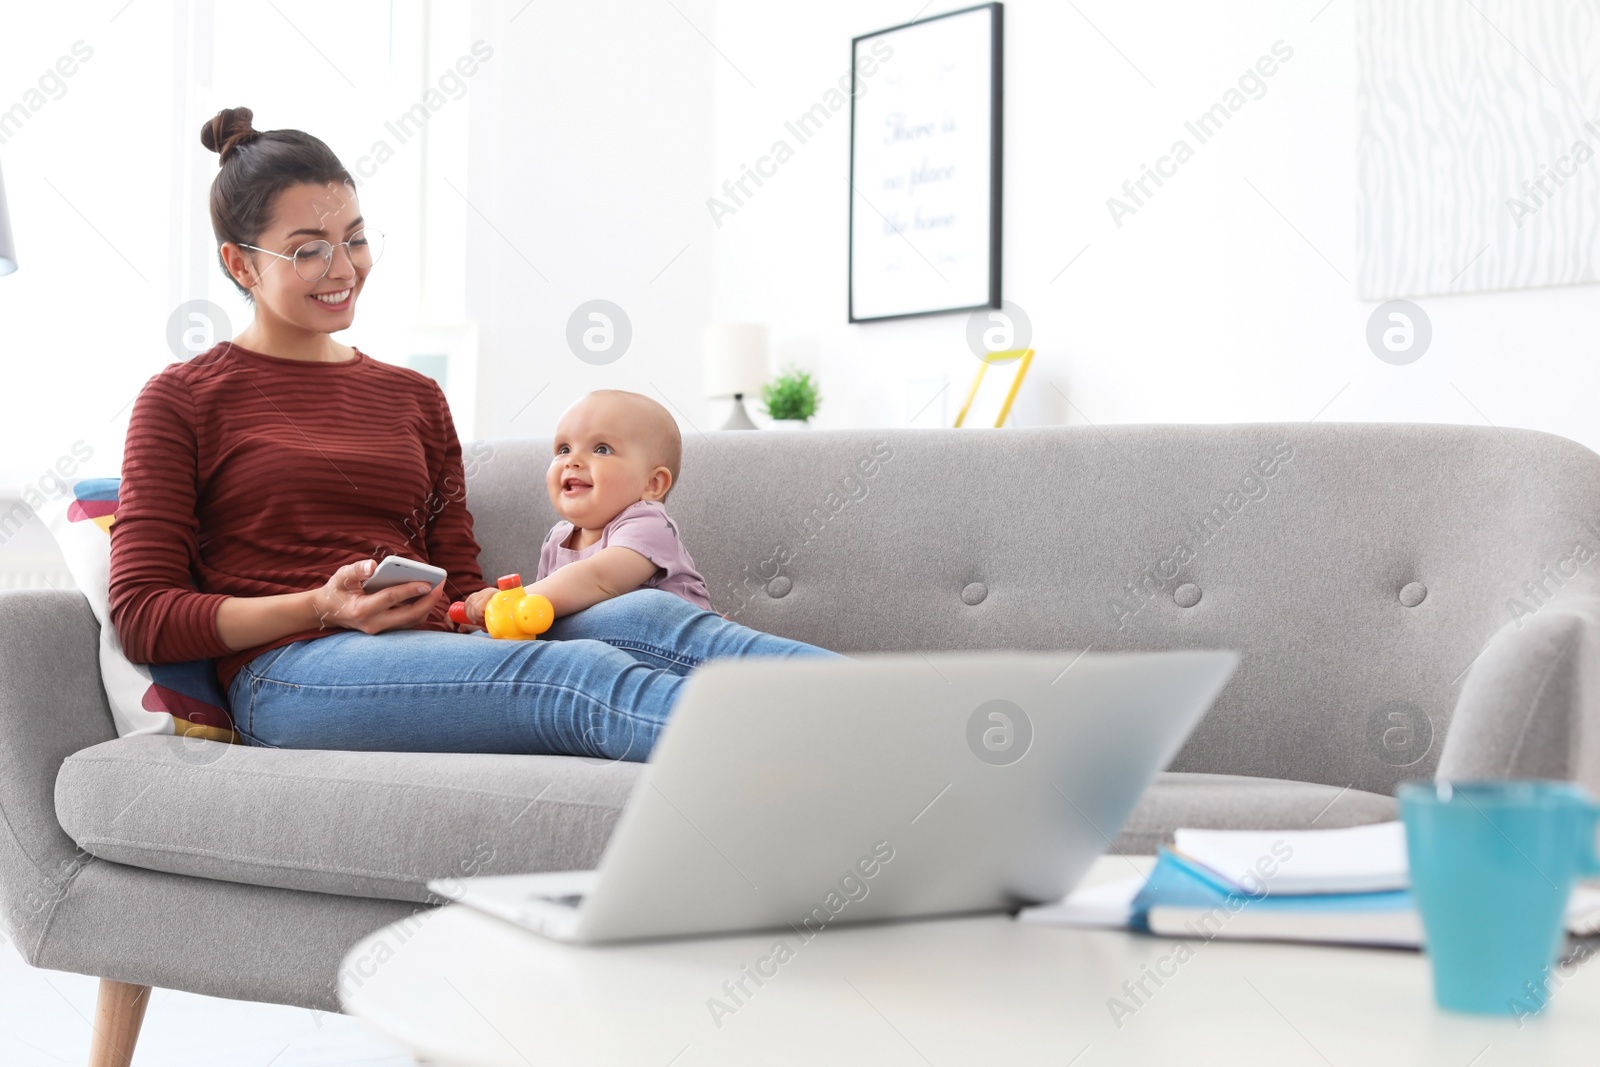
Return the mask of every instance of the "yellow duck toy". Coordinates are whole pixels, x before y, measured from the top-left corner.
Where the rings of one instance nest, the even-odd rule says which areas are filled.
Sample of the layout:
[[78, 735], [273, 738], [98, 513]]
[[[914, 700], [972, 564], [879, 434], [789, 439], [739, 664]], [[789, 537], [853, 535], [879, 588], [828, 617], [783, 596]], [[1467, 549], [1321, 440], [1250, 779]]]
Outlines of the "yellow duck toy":
[[[492, 638], [507, 640], [532, 640], [549, 629], [554, 619], [553, 605], [544, 595], [527, 593], [519, 573], [498, 578], [498, 590], [484, 607], [484, 626]], [[463, 624], [468, 622], [464, 602], [454, 602], [449, 609], [450, 619]]]

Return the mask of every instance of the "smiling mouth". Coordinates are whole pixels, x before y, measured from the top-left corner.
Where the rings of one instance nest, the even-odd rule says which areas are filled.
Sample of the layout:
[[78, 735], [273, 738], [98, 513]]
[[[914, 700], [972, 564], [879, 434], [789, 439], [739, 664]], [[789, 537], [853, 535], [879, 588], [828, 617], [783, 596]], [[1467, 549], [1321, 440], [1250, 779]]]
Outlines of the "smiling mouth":
[[353, 299], [354, 286], [339, 291], [317, 294], [311, 294], [311, 298], [330, 310], [342, 310], [348, 307]]
[[563, 494], [573, 494], [587, 490], [592, 488], [592, 484], [576, 478], [569, 477], [562, 479], [561, 486]]

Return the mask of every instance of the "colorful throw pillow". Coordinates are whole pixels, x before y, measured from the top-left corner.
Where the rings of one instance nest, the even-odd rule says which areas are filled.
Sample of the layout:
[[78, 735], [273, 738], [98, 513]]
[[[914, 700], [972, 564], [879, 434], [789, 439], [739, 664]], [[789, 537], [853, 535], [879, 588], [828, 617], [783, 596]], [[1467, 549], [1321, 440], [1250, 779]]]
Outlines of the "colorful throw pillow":
[[99, 478], [76, 481], [71, 492], [47, 504], [39, 513], [56, 540], [80, 591], [85, 595], [100, 626], [100, 662], [102, 679], [119, 736], [150, 733], [174, 734], [233, 742], [238, 740], [212, 660], [153, 665], [134, 664], [126, 658], [109, 617], [109, 531], [115, 520], [120, 478]]

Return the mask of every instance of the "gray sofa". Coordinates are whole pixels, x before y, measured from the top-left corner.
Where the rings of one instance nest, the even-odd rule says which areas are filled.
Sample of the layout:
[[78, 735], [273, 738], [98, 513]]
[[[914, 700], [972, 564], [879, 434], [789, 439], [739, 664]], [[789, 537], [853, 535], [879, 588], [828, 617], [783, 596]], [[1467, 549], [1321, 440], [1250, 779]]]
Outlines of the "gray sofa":
[[[1118, 840], [1119, 849], [1148, 852], [1177, 825], [1330, 827], [1392, 818], [1395, 784], [1432, 775], [1574, 777], [1600, 789], [1600, 754], [1591, 725], [1598, 696], [1600, 458], [1573, 442], [1539, 433], [1443, 425], [1271, 425], [716, 434], [691, 438], [671, 505], [720, 611], [752, 626], [843, 650], [1237, 648], [1240, 670]], [[30, 963], [130, 983], [336, 1010], [340, 955], [363, 935], [429, 904], [428, 878], [591, 866], [638, 776], [639, 766], [568, 757], [273, 751], [167, 737], [115, 738], [97, 670], [95, 619], [76, 593], [0, 594], [0, 895], [6, 932]], [[487, 576], [532, 568], [551, 515], [544, 495], [545, 442], [500, 440], [482, 448], [469, 488]]]

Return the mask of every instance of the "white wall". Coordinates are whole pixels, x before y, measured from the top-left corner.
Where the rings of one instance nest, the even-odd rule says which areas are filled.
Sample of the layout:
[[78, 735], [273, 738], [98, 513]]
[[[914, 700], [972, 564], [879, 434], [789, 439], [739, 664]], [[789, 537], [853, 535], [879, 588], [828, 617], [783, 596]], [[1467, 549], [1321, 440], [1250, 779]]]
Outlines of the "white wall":
[[[330, 24], [309, 0], [209, 20], [210, 0], [166, 3], [37, 9], [23, 34], [0, 39], [8, 105], [79, 38], [96, 53], [1, 151], [24, 270], [0, 282], [0, 357], [5, 365], [0, 470], [19, 475], [44, 468], [88, 433], [102, 462], [114, 465], [130, 397], [167, 360], [166, 317], [182, 299], [211, 295], [245, 318], [210, 263], [202, 194], [216, 163], [196, 142], [198, 119], [222, 104], [251, 103], [263, 125], [314, 128], [353, 162], [471, 41], [484, 40], [496, 54], [429, 126], [432, 145], [410, 144], [363, 189], [363, 206], [391, 221], [391, 250], [350, 339], [384, 356], [383, 323], [477, 321], [483, 350], [475, 434], [545, 434], [570, 398], [608, 384], [663, 396], [692, 430], [721, 423], [726, 407], [701, 397], [700, 329], [717, 318], [770, 323], [780, 354], [821, 372], [821, 425], [902, 425], [943, 380], [950, 386], [918, 422], [947, 423], [975, 367], [958, 315], [850, 327], [845, 320], [848, 119], [841, 114], [718, 228], [705, 205], [848, 69], [850, 36], [905, 22], [917, 5], [876, 0], [817, 0], [802, 7], [741, 0], [562, 4], [435, 0], [425, 57], [417, 5], [364, 5]], [[1432, 351], [1406, 368], [1379, 363], [1363, 342], [1370, 305], [1354, 299], [1355, 5], [1337, 2], [1118, 5], [1106, 0], [1008, 2], [1004, 291], [1031, 314], [1039, 356], [1017, 422], [1307, 419], [1427, 419], [1541, 427], [1600, 447], [1589, 408], [1600, 371], [1591, 355], [1591, 287], [1422, 299], [1436, 330]], [[1223, 131], [1119, 230], [1104, 204], [1280, 38], [1295, 54]], [[634, 324], [631, 350], [609, 367], [579, 362], [563, 336], [572, 309], [593, 297], [621, 304]], [[355, 91], [314, 52], [351, 33], [369, 39], [388, 21], [388, 66], [341, 51]], [[222, 53], [208, 57], [199, 37], [214, 32]]]
[[[1006, 5], [1004, 294], [1030, 314], [1039, 355], [1016, 421], [1112, 422], [1305, 420], [1409, 420], [1528, 426], [1563, 434], [1600, 450], [1600, 423], [1591, 416], [1600, 376], [1591, 329], [1600, 312], [1593, 287], [1422, 298], [1435, 330], [1431, 348], [1417, 363], [1398, 367], [1379, 362], [1365, 344], [1365, 324], [1375, 305], [1354, 298], [1355, 168], [1355, 8], [1323, 1], [1118, 4], [1104, 0], [1011, 0]], [[841, 114], [719, 229], [704, 216], [715, 247], [713, 314], [762, 321], [821, 373], [821, 425], [903, 425], [929, 388], [923, 379], [944, 377], [953, 384], [917, 424], [948, 422], [977, 365], [964, 343], [964, 314], [853, 326], [846, 324], [848, 118]], [[725, 0], [718, 7], [716, 43], [757, 85], [718, 63], [715, 167], [705, 195], [766, 149], [785, 121], [809, 107], [849, 64], [850, 37], [906, 22], [916, 6], [879, 0], [820, 0], [800, 6]], [[1252, 100], [1119, 230], [1105, 202], [1184, 133], [1183, 123], [1211, 105], [1280, 38], [1295, 52]]]
[[[467, 216], [467, 308], [479, 324], [483, 355], [478, 429], [481, 436], [548, 434], [561, 410], [581, 393], [594, 388], [626, 388], [656, 396], [677, 412], [687, 434], [706, 425], [714, 410], [701, 396], [700, 333], [709, 316], [711, 239], [699, 207], [711, 164], [714, 52], [702, 34], [715, 35], [712, 0], [681, 0], [665, 3], [506, 4], [475, 2], [474, 33], [494, 46], [496, 56], [485, 72], [493, 91], [474, 94], [465, 191], [476, 210]], [[597, 366], [578, 360], [566, 343], [566, 321], [580, 303], [606, 299], [622, 307], [632, 324], [631, 346], [616, 362]]]

